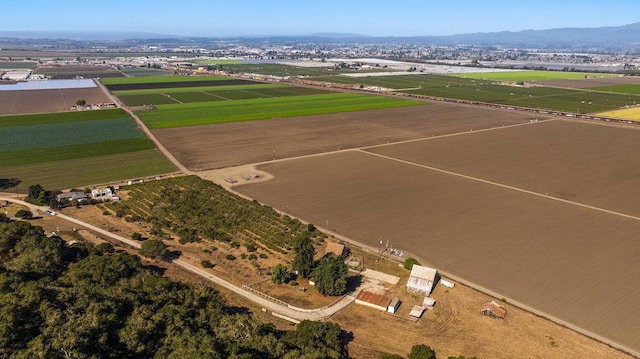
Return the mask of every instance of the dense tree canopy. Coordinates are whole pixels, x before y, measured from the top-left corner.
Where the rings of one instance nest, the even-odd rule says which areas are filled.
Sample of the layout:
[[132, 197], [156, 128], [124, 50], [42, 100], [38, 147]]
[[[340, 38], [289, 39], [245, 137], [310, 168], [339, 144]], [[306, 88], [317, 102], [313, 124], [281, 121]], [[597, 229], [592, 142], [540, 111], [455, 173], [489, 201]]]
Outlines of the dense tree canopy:
[[58, 237], [47, 238], [41, 228], [32, 226], [26, 222], [2, 222], [0, 226], [0, 341], [0, 357], [33, 358], [307, 358], [347, 358], [343, 332], [337, 324], [317, 322], [302, 322], [295, 331], [285, 332], [277, 330], [273, 325], [261, 323], [251, 316], [228, 308], [217, 292], [206, 286], [192, 286], [171, 281], [145, 268], [138, 257], [115, 251], [108, 245], [96, 247], [83, 243], [68, 246]]
[[348, 273], [348, 268], [342, 258], [334, 256], [325, 256], [320, 261], [317, 267], [313, 271], [313, 276], [315, 280], [315, 285], [318, 291], [319, 292], [324, 295], [341, 295], [345, 293]]
[[310, 231], [300, 233], [294, 240], [294, 247], [295, 255], [292, 264], [292, 269], [298, 273], [302, 277], [308, 278], [310, 276], [314, 266], [314, 261], [315, 249], [310, 237]]

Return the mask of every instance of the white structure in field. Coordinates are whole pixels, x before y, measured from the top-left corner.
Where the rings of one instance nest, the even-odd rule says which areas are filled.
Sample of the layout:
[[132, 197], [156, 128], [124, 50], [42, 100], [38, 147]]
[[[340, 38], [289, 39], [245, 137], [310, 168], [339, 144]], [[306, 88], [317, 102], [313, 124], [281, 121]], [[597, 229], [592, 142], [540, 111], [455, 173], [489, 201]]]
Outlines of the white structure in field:
[[444, 286], [448, 288], [454, 288], [455, 284], [455, 283], [449, 280], [441, 279], [440, 278], [440, 283]]
[[418, 292], [426, 294], [428, 296], [431, 292], [438, 278], [438, 274], [436, 269], [431, 268], [422, 266], [415, 264], [412, 268], [410, 276], [407, 283], [407, 289], [409, 290]]

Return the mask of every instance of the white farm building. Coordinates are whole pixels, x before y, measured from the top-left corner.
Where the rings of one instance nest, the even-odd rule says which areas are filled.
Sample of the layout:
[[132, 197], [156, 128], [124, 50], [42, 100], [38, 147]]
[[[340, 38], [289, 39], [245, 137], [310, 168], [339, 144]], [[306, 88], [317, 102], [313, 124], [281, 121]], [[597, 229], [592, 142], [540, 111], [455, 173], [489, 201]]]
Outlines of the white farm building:
[[407, 283], [407, 289], [413, 291], [424, 293], [425, 295], [429, 295], [437, 281], [438, 277], [437, 270], [432, 268], [422, 266], [415, 264], [412, 268], [410, 276]]

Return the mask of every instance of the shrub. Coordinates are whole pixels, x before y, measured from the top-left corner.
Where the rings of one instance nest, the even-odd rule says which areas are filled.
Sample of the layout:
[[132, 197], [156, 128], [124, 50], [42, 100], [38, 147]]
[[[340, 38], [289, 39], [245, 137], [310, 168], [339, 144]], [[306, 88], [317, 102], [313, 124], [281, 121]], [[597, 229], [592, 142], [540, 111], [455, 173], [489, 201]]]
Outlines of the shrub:
[[248, 258], [250, 260], [256, 260], [258, 257], [254, 254], [253, 253], [249, 255]]
[[296, 286], [300, 285], [299, 284], [296, 280], [294, 280], [290, 282], [290, 285], [295, 287]]
[[106, 216], [110, 215], [110, 212], [108, 210], [104, 210], [102, 213], [102, 215]]
[[32, 219], [33, 217], [32, 211], [24, 209], [19, 209], [15, 214], [16, 217], [23, 219]]
[[167, 251], [167, 247], [161, 240], [157, 240], [148, 240], [142, 243], [139, 253], [143, 256], [157, 260], [161, 260], [166, 255]]
[[247, 242], [246, 247], [247, 252], [255, 252], [257, 249], [256, 245], [253, 243], [248, 243]]
[[236, 241], [235, 240], [231, 242], [230, 245], [233, 248], [239, 248], [240, 246], [240, 244]]
[[417, 260], [417, 259], [409, 257], [404, 262], [404, 268], [408, 270], [411, 270], [413, 266], [413, 265], [417, 264], [420, 265], [420, 264]]
[[228, 260], [235, 260], [236, 258], [235, 256], [231, 254], [227, 254], [225, 258]]
[[208, 260], [202, 260], [201, 262], [201, 266], [204, 268], [212, 268], [213, 266], [213, 264]]
[[420, 345], [415, 345], [413, 346], [411, 351], [407, 358], [410, 359], [435, 359], [436, 357], [434, 352], [429, 346], [422, 344], [418, 344]]
[[142, 240], [142, 235], [138, 232], [134, 232], [131, 236], [132, 239], [138, 241]]
[[266, 259], [267, 257], [268, 256], [264, 253], [260, 253], [259, 256], [259, 258]]
[[286, 266], [281, 263], [278, 263], [272, 270], [272, 278], [271, 276], [272, 281], [276, 284], [281, 284], [287, 282], [290, 278], [290, 274], [287, 269]]

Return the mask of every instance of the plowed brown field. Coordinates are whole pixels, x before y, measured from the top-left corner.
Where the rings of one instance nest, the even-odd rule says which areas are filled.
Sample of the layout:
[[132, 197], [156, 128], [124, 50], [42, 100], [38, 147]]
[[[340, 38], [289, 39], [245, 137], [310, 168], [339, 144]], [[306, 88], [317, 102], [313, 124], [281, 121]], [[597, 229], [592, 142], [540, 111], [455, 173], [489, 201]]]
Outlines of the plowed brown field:
[[0, 91], [0, 116], [11, 115], [39, 113], [69, 111], [75, 104], [78, 99], [84, 99], [88, 104], [112, 102], [99, 87], [93, 88], [69, 89], [35, 90], [9, 91]]
[[154, 134], [184, 166], [192, 170], [219, 168], [236, 165], [266, 161], [275, 158], [285, 158], [399, 141], [429, 137], [435, 134], [444, 134], [527, 122], [531, 118], [530, 114], [508, 112], [467, 106], [437, 103], [425, 106], [298, 117], [198, 126], [171, 129], [153, 130]]
[[[637, 351], [640, 347], [640, 309], [637, 304], [640, 293], [640, 272], [634, 269], [640, 254], [640, 242], [636, 239], [640, 226], [640, 220], [621, 216], [557, 200], [552, 197], [563, 181], [579, 183], [580, 192], [573, 198], [609, 206], [624, 198], [624, 184], [605, 192], [608, 178], [600, 173], [621, 171], [617, 162], [622, 161], [618, 147], [630, 144], [628, 137], [640, 136], [640, 132], [629, 130], [613, 131], [601, 126], [574, 123], [552, 122], [488, 131], [479, 135], [488, 137], [482, 141], [478, 140], [478, 133], [424, 141], [429, 144], [424, 148], [411, 143], [375, 150], [379, 152], [395, 149], [396, 155], [409, 157], [433, 151], [438, 153], [420, 159], [429, 165], [450, 151], [455, 153], [441, 161], [445, 164], [455, 163], [451, 170], [471, 172], [479, 176], [511, 179], [515, 185], [529, 186], [547, 184], [551, 187], [548, 197], [442, 172], [361, 151], [351, 151], [266, 164], [259, 168], [274, 175], [275, 180], [236, 187], [242, 193], [318, 225], [329, 223], [330, 230], [373, 247], [377, 247], [380, 236], [400, 250], [412, 253], [441, 269], [521, 303]], [[596, 148], [600, 146], [613, 150], [585, 152], [585, 158], [593, 161], [593, 169], [585, 170], [586, 160], [578, 161], [575, 174], [559, 170], [563, 166], [572, 167], [586, 147], [585, 137]], [[533, 138], [543, 137], [542, 143], [557, 148], [568, 157], [555, 155], [555, 151], [539, 149], [541, 158], [535, 158], [535, 143], [526, 142], [526, 132]], [[529, 165], [538, 179], [529, 181]], [[604, 132], [603, 137], [593, 134], [592, 127]], [[627, 192], [631, 204], [635, 192]], [[590, 191], [589, 185], [603, 192]]]

